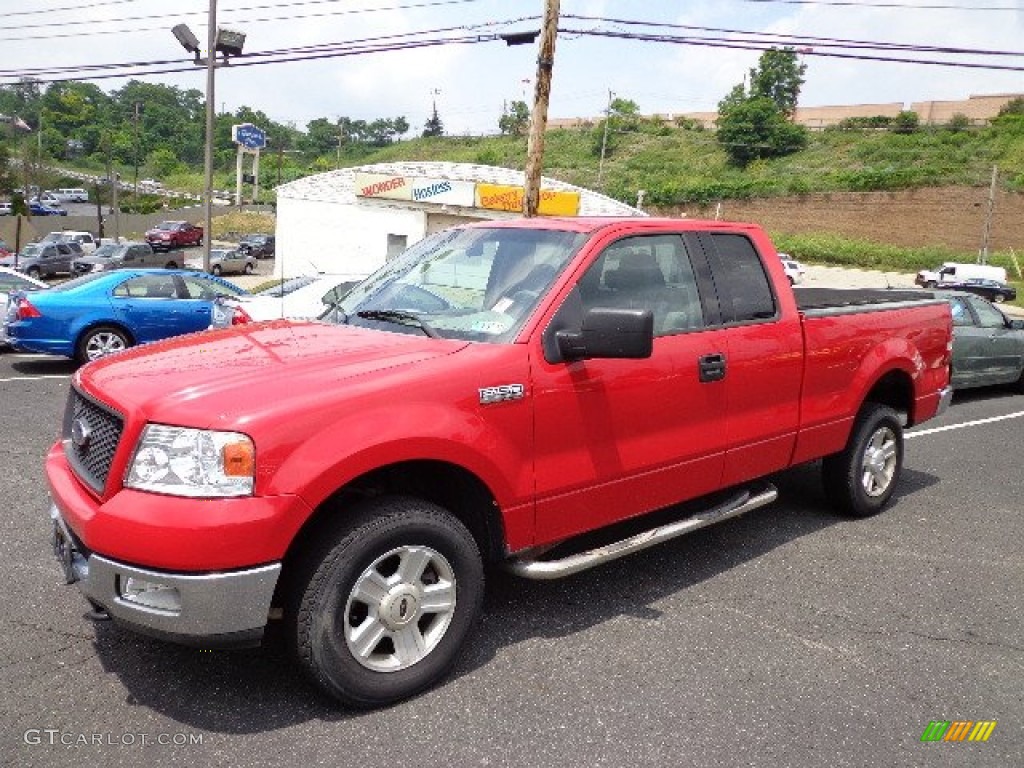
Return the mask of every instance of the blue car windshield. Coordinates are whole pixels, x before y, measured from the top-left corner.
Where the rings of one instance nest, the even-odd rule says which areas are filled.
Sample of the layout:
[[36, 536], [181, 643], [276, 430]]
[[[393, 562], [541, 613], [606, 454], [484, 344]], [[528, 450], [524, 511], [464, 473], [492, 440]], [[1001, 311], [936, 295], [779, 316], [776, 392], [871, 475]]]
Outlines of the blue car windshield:
[[333, 321], [390, 331], [494, 343], [507, 343], [514, 338], [559, 274], [590, 235], [566, 231], [503, 227], [472, 227], [443, 231], [425, 238], [350, 290], [326, 317]]

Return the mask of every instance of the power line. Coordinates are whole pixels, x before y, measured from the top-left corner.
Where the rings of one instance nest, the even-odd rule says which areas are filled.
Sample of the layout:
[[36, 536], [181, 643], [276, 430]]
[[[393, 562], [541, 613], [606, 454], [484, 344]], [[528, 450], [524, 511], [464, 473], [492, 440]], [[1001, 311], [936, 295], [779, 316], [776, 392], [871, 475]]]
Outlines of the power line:
[[890, 2], [866, 2], [862, 0], [739, 0], [743, 2], [762, 4], [780, 4], [872, 8], [916, 10], [955, 10], [978, 11], [1019, 11], [1020, 7], [1008, 6], [968, 6], [956, 4], [928, 4], [924, 5]]

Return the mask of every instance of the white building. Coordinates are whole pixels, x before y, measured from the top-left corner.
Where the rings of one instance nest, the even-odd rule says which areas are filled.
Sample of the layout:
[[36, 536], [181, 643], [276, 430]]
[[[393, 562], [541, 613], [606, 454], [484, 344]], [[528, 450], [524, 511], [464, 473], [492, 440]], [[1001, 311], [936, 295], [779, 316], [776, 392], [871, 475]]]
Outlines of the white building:
[[[341, 169], [300, 179], [277, 187], [276, 259], [275, 276], [284, 277], [320, 272], [341, 273], [369, 273], [428, 234], [468, 221], [513, 218], [521, 215], [524, 180], [523, 171], [480, 165], [437, 162], [398, 162]], [[597, 216], [640, 216], [642, 211], [595, 192], [552, 179], [542, 177], [540, 215]]]

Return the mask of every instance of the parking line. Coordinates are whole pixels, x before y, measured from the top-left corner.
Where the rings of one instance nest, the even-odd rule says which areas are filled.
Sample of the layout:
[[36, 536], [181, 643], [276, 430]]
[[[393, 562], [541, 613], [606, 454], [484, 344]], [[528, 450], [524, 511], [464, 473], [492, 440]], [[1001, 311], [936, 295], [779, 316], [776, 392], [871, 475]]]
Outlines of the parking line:
[[959, 429], [996, 422], [1024, 417], [1024, 411], [1020, 411], [1009, 414], [951, 425], [918, 431], [907, 433], [904, 437], [905, 439]]
[[71, 377], [71, 374], [53, 374], [51, 375], [28, 376], [5, 378], [0, 378], [0, 383], [19, 381], [33, 381], [49, 379], [67, 379]]

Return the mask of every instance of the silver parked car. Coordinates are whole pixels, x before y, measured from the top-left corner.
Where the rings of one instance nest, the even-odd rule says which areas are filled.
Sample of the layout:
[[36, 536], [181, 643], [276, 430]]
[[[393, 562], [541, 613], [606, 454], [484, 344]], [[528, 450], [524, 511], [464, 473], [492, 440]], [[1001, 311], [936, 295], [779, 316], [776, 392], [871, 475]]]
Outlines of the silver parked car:
[[[241, 274], [251, 274], [256, 270], [257, 261], [254, 255], [235, 249], [231, 250], [225, 249], [210, 249], [210, 265], [209, 272], [215, 275], [232, 273]], [[203, 269], [203, 258], [191, 258], [186, 261], [186, 267], [199, 270]]]
[[1019, 392], [1024, 392], [1024, 320], [1011, 319], [985, 299], [972, 294], [960, 292], [942, 292], [951, 306], [953, 321], [953, 355], [951, 383], [954, 389], [960, 389], [1003, 384], [1013, 385]]

